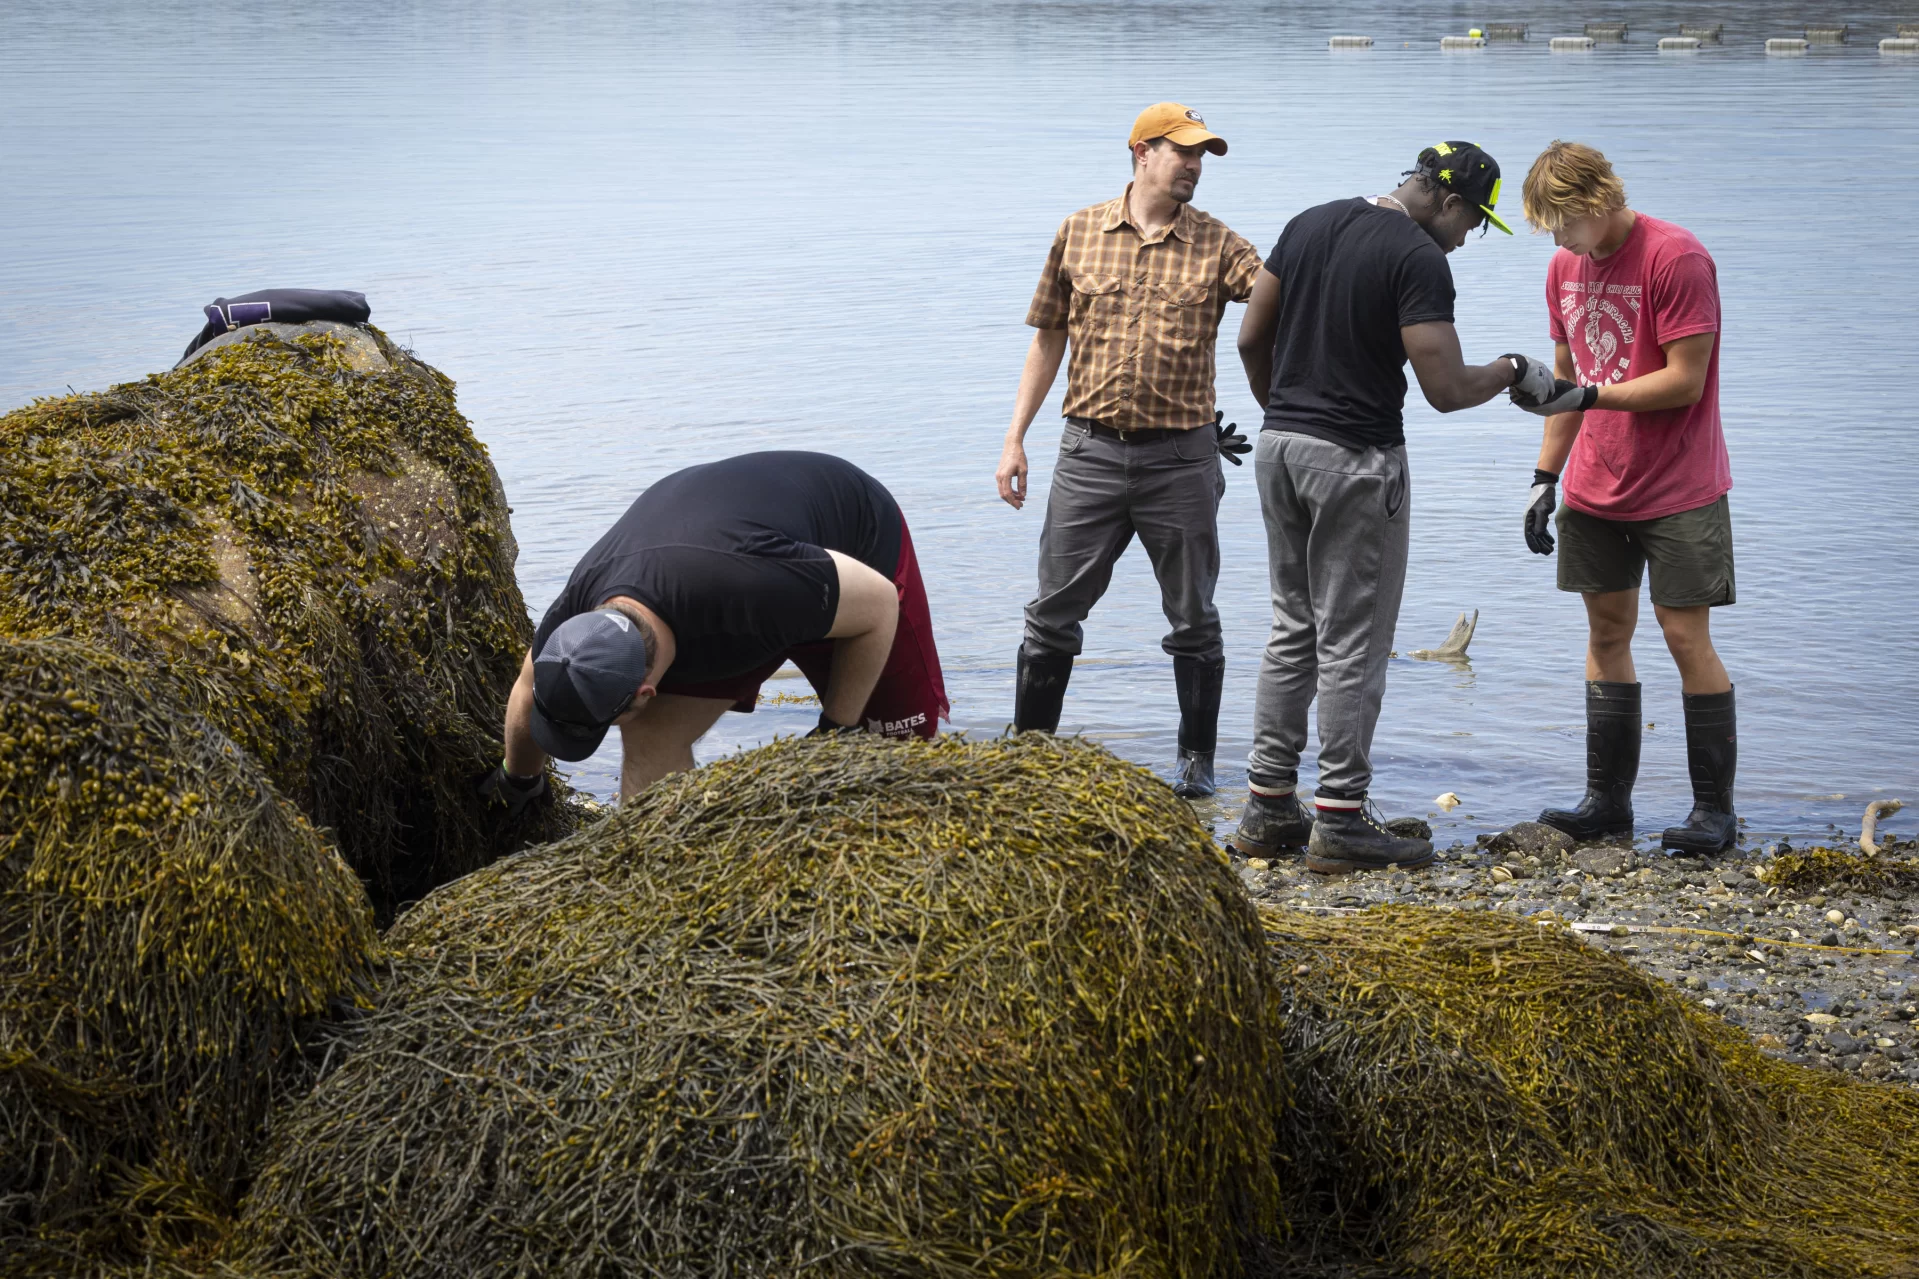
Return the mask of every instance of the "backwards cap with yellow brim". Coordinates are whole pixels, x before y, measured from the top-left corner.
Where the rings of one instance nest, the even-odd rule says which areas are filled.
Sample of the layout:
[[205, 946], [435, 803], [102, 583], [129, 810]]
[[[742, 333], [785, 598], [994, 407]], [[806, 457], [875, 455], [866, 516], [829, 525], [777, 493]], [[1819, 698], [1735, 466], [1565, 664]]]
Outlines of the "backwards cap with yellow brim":
[[1162, 102], [1150, 106], [1137, 117], [1129, 139], [1129, 148], [1141, 142], [1163, 137], [1177, 145], [1202, 145], [1212, 154], [1224, 156], [1228, 150], [1225, 140], [1207, 129], [1203, 117], [1196, 111], [1178, 103]]
[[1450, 141], [1436, 144], [1421, 151], [1415, 167], [1479, 208], [1486, 216], [1488, 222], [1510, 236], [1513, 230], [1494, 212], [1501, 187], [1501, 174], [1497, 162], [1475, 144], [1462, 141]]

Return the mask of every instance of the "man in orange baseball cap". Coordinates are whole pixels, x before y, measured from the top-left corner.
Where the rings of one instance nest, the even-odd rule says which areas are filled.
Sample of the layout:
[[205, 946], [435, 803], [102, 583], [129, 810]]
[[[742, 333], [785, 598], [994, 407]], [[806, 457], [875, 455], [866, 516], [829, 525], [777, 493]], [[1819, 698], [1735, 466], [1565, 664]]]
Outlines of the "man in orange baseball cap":
[[1015, 729], [1056, 732], [1067, 684], [1083, 641], [1081, 623], [1104, 593], [1117, 560], [1136, 535], [1150, 558], [1171, 628], [1161, 646], [1172, 659], [1180, 714], [1173, 788], [1189, 799], [1213, 795], [1216, 734], [1224, 667], [1220, 620], [1213, 598], [1221, 561], [1216, 512], [1224, 489], [1221, 456], [1237, 465], [1251, 445], [1222, 421], [1215, 407], [1215, 346], [1225, 304], [1247, 301], [1261, 263], [1251, 243], [1190, 205], [1206, 153], [1223, 156], [1228, 146], [1193, 108], [1165, 101], [1142, 111], [1128, 136], [1133, 179], [1120, 197], [1073, 213], [1057, 233], [1025, 322], [1037, 330], [1029, 350], [996, 477], [1000, 497], [1018, 510], [1026, 498], [1028, 469], [1023, 440], [1071, 345], [1062, 439], [1040, 539], [1037, 594], [1026, 608], [1024, 637], [1016, 658]]
[[1227, 154], [1227, 143], [1222, 137], [1208, 130], [1198, 112], [1179, 103], [1161, 102], [1148, 107], [1137, 118], [1129, 138], [1129, 150], [1144, 141], [1149, 143], [1162, 138], [1176, 146], [1200, 146], [1218, 157]]

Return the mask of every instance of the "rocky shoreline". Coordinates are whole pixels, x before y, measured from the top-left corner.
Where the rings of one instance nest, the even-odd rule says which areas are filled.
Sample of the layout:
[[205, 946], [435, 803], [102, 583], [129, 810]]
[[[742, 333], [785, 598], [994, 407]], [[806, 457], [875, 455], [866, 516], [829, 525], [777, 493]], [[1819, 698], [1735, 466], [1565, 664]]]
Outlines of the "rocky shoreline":
[[1523, 822], [1506, 831], [1442, 850], [1438, 862], [1421, 870], [1328, 877], [1312, 874], [1294, 859], [1232, 859], [1242, 881], [1257, 901], [1328, 912], [1355, 911], [1385, 903], [1496, 911], [1534, 919], [1546, 927], [1564, 927], [1685, 991], [1700, 1006], [1747, 1032], [1762, 1050], [1790, 1061], [1874, 1080], [1919, 1085], [1919, 841], [1883, 840], [1881, 857], [1863, 865], [1892, 872], [1860, 875], [1857, 848], [1797, 854], [1789, 845], [1771, 844], [1711, 858], [1685, 858], [1619, 843], [1579, 846], [1551, 828]]

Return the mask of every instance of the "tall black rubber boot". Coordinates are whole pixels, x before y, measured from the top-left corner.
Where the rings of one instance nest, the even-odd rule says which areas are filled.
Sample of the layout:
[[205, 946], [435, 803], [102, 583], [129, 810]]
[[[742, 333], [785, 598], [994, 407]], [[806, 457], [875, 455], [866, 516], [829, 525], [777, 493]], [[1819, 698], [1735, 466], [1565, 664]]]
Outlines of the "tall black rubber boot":
[[1737, 760], [1734, 691], [1713, 694], [1683, 695], [1689, 771], [1694, 794], [1694, 807], [1683, 824], [1665, 829], [1661, 843], [1667, 849], [1685, 853], [1709, 855], [1723, 852], [1733, 847], [1738, 834], [1733, 804], [1733, 787]]
[[1540, 813], [1538, 821], [1583, 842], [1614, 835], [1630, 835], [1634, 829], [1631, 796], [1641, 758], [1641, 684], [1589, 680], [1586, 685], [1588, 781], [1585, 796], [1574, 809], [1548, 809]]
[[1075, 658], [1069, 654], [1050, 654], [1031, 656], [1022, 648], [1017, 655], [1016, 700], [1014, 718], [1014, 732], [1037, 731], [1056, 733], [1061, 715], [1063, 700]]
[[1181, 719], [1178, 732], [1176, 773], [1172, 784], [1176, 795], [1189, 799], [1209, 797], [1216, 792], [1214, 767], [1218, 718], [1222, 696], [1224, 661], [1174, 657], [1174, 674]]

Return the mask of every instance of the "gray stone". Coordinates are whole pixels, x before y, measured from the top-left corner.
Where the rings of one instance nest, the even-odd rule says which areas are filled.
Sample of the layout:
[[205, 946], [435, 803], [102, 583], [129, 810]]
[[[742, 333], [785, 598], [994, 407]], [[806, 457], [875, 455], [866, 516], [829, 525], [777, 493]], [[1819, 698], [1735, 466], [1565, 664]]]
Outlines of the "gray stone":
[[1565, 854], [1573, 849], [1573, 840], [1562, 832], [1538, 822], [1521, 822], [1493, 836], [1487, 847], [1493, 852], [1507, 855], [1534, 856], [1552, 853]]
[[1867, 1045], [1862, 1041], [1843, 1031], [1833, 1031], [1825, 1036], [1826, 1047], [1834, 1056], [1845, 1056], [1862, 1051]]
[[373, 337], [359, 326], [332, 321], [321, 320], [297, 324], [271, 322], [241, 327], [215, 337], [176, 364], [176, 368], [195, 362], [214, 350], [237, 342], [266, 340], [269, 336], [286, 342], [305, 335], [332, 334], [341, 340], [348, 366], [358, 373], [387, 372], [391, 367]]
[[1626, 850], [1614, 847], [1597, 846], [1583, 849], [1573, 853], [1571, 858], [1572, 864], [1580, 869], [1596, 875], [1608, 875], [1617, 873], [1624, 869], [1630, 853]]

